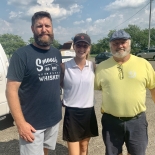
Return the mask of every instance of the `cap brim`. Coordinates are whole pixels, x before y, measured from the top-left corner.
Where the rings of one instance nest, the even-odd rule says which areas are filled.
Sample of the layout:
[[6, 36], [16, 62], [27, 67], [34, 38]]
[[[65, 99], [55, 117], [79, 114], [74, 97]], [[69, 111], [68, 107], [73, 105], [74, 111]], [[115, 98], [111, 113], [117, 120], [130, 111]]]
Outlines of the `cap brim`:
[[125, 37], [123, 38], [116, 38], [110, 39], [110, 42], [116, 40], [122, 39], [127, 40], [131, 38], [127, 38]]
[[88, 41], [84, 40], [79, 40], [77, 41], [73, 44], [77, 44], [79, 42], [86, 42], [89, 46], [90, 44]]

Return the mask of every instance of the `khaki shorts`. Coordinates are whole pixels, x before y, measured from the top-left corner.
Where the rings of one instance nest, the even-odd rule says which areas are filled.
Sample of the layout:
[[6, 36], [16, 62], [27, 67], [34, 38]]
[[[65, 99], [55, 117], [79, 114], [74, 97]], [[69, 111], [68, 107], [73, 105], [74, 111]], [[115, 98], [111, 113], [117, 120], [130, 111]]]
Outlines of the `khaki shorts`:
[[35, 139], [32, 143], [28, 142], [27, 142], [21, 138], [19, 138], [20, 151], [20, 155], [44, 155], [43, 148], [52, 149], [50, 150], [55, 150], [55, 149], [57, 138], [59, 126], [59, 123], [58, 123], [54, 126], [50, 127], [46, 129], [40, 130], [38, 130], [34, 133], [33, 133], [35, 137]]

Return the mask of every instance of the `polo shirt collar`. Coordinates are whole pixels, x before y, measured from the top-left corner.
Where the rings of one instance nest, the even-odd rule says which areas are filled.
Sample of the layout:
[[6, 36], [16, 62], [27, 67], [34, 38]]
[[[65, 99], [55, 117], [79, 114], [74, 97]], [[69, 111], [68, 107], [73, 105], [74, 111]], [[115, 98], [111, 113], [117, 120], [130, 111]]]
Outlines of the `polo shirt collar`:
[[[73, 57], [71, 64], [72, 62], [73, 67], [78, 67], [78, 66], [75, 61]], [[89, 67], [89, 61], [87, 59], [86, 62], [85, 67]]]

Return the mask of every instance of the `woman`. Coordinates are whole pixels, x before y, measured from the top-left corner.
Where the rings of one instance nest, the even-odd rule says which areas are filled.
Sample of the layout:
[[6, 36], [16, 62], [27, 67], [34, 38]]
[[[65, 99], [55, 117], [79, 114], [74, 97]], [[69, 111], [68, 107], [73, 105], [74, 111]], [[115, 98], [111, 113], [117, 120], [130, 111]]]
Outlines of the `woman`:
[[63, 128], [63, 140], [67, 141], [69, 151], [69, 155], [87, 155], [88, 153], [88, 144], [91, 137], [99, 136], [98, 135], [98, 130], [96, 117], [94, 109], [94, 67], [93, 62], [87, 60], [89, 52], [90, 52], [91, 44], [91, 40], [89, 36], [87, 34], [83, 33], [78, 33], [74, 38], [73, 43], [74, 43], [73, 47], [75, 51], [76, 55], [74, 59], [72, 59], [69, 61], [62, 64], [63, 82], [62, 86], [64, 90], [63, 101], [64, 106], [66, 107], [65, 112]]

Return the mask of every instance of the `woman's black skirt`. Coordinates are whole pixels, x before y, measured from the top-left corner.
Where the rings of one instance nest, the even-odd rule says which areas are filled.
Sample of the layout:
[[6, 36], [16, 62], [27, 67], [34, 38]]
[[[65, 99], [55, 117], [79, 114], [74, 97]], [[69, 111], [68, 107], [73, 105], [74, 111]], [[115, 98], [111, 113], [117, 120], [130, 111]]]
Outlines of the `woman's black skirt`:
[[70, 142], [74, 142], [84, 140], [82, 139], [98, 136], [98, 128], [97, 121], [95, 113], [94, 107], [88, 108], [82, 108], [66, 107], [65, 112], [63, 127], [63, 140]]

